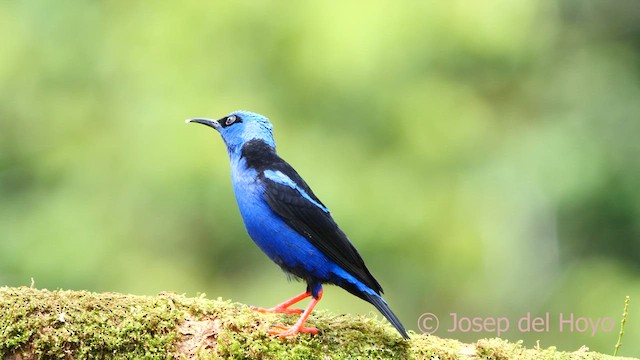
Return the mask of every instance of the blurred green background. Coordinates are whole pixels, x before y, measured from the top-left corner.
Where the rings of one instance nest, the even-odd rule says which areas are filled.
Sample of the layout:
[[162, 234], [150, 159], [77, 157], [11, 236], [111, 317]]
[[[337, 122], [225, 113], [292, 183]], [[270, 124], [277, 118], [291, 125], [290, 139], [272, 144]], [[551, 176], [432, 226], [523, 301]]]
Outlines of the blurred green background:
[[[0, 285], [28, 285], [33, 276], [37, 287], [148, 294], [165, 291], [225, 298], [266, 307], [301, 291], [305, 285], [290, 281], [255, 247], [245, 233], [232, 193], [226, 150], [214, 130], [182, 123], [189, 117], [221, 117], [238, 108], [263, 113], [273, 121], [279, 153], [303, 175], [359, 249], [386, 292], [386, 299], [408, 328], [417, 331], [418, 316], [428, 311], [440, 317], [438, 335], [467, 341], [496, 335], [488, 332], [451, 332], [450, 312], [463, 316], [508, 316], [512, 327], [503, 337], [572, 351], [583, 345], [610, 354], [616, 341], [625, 294], [633, 297], [622, 354], [638, 355], [640, 348], [640, 278], [640, 3], [636, 1], [460, 1], [440, 2], [275, 2], [257, 1], [177, 3], [0, 1], [0, 260]], [[319, 309], [374, 315], [374, 308], [336, 287], [328, 287]], [[557, 315], [614, 319], [614, 329], [581, 332], [558, 329]], [[550, 331], [526, 334], [516, 329], [516, 320], [528, 312], [535, 316], [551, 315]]]

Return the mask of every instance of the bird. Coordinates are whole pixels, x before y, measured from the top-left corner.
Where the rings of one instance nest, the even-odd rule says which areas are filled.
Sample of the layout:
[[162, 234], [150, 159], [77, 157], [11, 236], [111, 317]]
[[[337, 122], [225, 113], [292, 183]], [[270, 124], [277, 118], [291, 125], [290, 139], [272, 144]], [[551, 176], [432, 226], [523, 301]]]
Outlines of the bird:
[[[322, 203], [295, 169], [277, 154], [272, 125], [266, 116], [247, 111], [235, 111], [220, 119], [199, 118], [187, 119], [186, 123], [198, 123], [213, 128], [221, 135], [229, 155], [232, 185], [243, 222], [249, 235], [261, 250], [286, 273], [306, 282], [306, 291], [271, 308], [253, 308], [264, 313], [301, 314], [294, 326], [273, 325], [268, 333], [282, 338], [295, 336], [299, 333], [319, 334], [318, 328], [303, 326], [322, 296], [324, 284], [333, 284], [370, 303], [393, 325], [404, 339], [409, 339], [407, 331], [382, 297], [383, 289], [368, 269], [356, 248], [334, 220], [328, 208]], [[291, 306], [309, 297], [313, 298], [304, 311]]]

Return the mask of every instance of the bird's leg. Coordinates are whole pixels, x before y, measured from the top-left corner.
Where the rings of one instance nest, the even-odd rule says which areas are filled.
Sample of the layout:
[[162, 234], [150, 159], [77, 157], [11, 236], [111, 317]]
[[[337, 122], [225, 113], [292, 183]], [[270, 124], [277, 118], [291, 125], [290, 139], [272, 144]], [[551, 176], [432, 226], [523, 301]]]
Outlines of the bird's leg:
[[250, 307], [254, 310], [263, 313], [276, 313], [297, 314], [301, 314], [304, 310], [296, 308], [292, 309], [289, 309], [289, 306], [299, 302], [304, 299], [311, 296], [310, 292], [306, 291], [271, 308]]
[[318, 334], [318, 329], [311, 327], [305, 327], [303, 326], [305, 322], [311, 313], [314, 308], [320, 300], [322, 296], [322, 290], [320, 289], [317, 294], [317, 297], [314, 297], [309, 304], [298, 320], [293, 326], [289, 327], [281, 325], [275, 325], [272, 327], [277, 328], [269, 331], [269, 335], [276, 335], [281, 338], [284, 338], [289, 336], [293, 336], [300, 332], [310, 333], [316, 335], [314, 334]]

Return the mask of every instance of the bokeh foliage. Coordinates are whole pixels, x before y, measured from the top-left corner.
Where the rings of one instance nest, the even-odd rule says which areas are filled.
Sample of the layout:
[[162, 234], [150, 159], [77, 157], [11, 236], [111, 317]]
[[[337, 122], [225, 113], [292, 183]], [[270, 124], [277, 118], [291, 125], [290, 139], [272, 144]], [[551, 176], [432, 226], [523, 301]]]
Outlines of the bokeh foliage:
[[[509, 316], [513, 322], [528, 312], [615, 318], [616, 329], [608, 333], [559, 333], [556, 322], [544, 333], [507, 332], [506, 338], [572, 350], [584, 344], [597, 351], [612, 351], [625, 295], [632, 295], [627, 338], [640, 337], [640, 4], [636, 1], [525, 1], [493, 0], [480, 2], [316, 2], [274, 3], [258, 1], [177, 3], [0, 1], [0, 236], [0, 285], [23, 285], [33, 277], [39, 287], [152, 294], [165, 290], [191, 294], [198, 292], [265, 306], [298, 292], [303, 285], [289, 282], [251, 243], [243, 229], [230, 186], [227, 155], [217, 133], [182, 121], [197, 116], [220, 117], [237, 108], [264, 113], [273, 121], [280, 154], [298, 169], [350, 236], [385, 289], [388, 301], [408, 327], [417, 331], [416, 321], [424, 311], [439, 315], [442, 328], [435, 334], [469, 340], [494, 335], [489, 333], [447, 333], [449, 312], [465, 316]], [[321, 306], [337, 312], [370, 312], [373, 308], [337, 289], [328, 288]], [[638, 355], [640, 345], [627, 340], [619, 353]]]

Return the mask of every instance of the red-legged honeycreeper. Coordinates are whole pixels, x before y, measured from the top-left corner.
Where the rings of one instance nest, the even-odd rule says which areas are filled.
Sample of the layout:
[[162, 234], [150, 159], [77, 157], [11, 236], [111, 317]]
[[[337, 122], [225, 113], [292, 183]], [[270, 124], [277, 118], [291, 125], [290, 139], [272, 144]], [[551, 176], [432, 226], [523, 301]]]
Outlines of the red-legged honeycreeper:
[[[315, 195], [298, 173], [276, 153], [271, 122], [262, 115], [245, 111], [237, 111], [218, 120], [199, 118], [186, 120], [212, 127], [220, 133], [226, 145], [230, 159], [232, 182], [239, 209], [248, 233], [265, 254], [286, 272], [307, 282], [306, 291], [270, 309], [254, 308], [263, 312], [294, 313], [301, 314], [299, 319], [292, 327], [274, 326], [269, 333], [282, 337], [293, 336], [300, 332], [318, 334], [318, 329], [303, 325], [322, 296], [322, 284], [336, 284], [356, 296], [372, 304], [380, 311], [405, 339], [409, 338], [406, 330], [381, 296], [383, 289], [367, 268], [355, 247], [333, 219], [328, 209]], [[290, 308], [293, 304], [311, 296], [312, 300], [305, 310]]]

